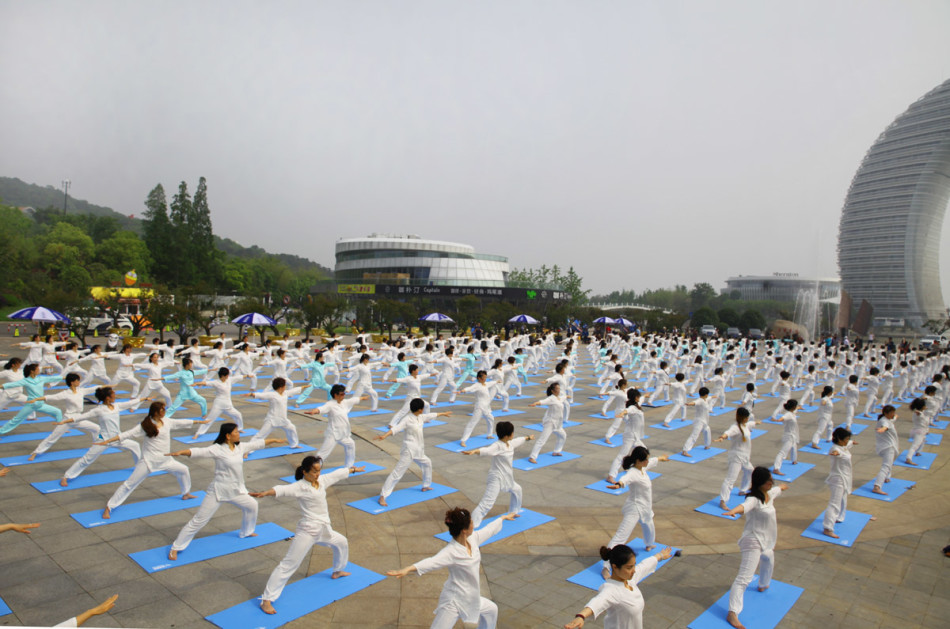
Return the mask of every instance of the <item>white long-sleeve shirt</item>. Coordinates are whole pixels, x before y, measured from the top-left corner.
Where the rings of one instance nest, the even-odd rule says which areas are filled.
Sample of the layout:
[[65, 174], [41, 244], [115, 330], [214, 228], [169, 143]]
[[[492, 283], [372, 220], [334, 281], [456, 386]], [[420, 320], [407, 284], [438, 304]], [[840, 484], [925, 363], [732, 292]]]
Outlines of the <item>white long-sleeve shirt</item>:
[[97, 387], [78, 387], [75, 392], [69, 389], [49, 395], [45, 396], [47, 402], [51, 402], [55, 401], [63, 403], [63, 411], [66, 416], [71, 417], [82, 414], [84, 406], [84, 396], [89, 395], [94, 393]]
[[100, 429], [99, 436], [99, 440], [109, 439], [120, 434], [120, 412], [127, 409], [136, 409], [141, 403], [141, 398], [134, 398], [127, 401], [114, 403], [111, 409], [106, 404], [101, 404], [84, 413], [69, 417], [75, 421], [88, 420], [95, 420], [99, 425]]
[[276, 498], [291, 497], [296, 499], [303, 515], [297, 524], [297, 530], [313, 534], [320, 534], [320, 529], [331, 524], [327, 504], [326, 489], [349, 476], [349, 468], [343, 467], [319, 476], [318, 487], [314, 487], [310, 482], [304, 479], [285, 485], [281, 485], [273, 487]]
[[515, 437], [506, 442], [499, 440], [489, 445], [478, 449], [478, 456], [491, 456], [492, 460], [488, 474], [489, 479], [494, 478], [498, 480], [502, 491], [509, 491], [514, 486], [513, 471], [513, 455], [516, 448], [526, 442], [526, 437]]
[[767, 493], [768, 501], [764, 502], [753, 496], [748, 496], [743, 503], [744, 514], [746, 518], [743, 533], [739, 541], [740, 547], [744, 539], [755, 539], [762, 550], [766, 551], [774, 549], [777, 537], [777, 522], [774, 501], [782, 492], [781, 488], [774, 487]]
[[728, 458], [740, 461], [749, 461], [751, 456], [751, 431], [755, 424], [753, 420], [749, 420], [741, 427], [737, 424], [731, 425], [724, 433], [727, 438], [730, 442], [730, 448], [728, 452]]
[[195, 423], [191, 420], [186, 420], [166, 418], [158, 428], [158, 434], [154, 437], [147, 437], [140, 423], [132, 428], [119, 434], [120, 440], [133, 439], [142, 439], [142, 459], [146, 464], [150, 472], [165, 469], [173, 459], [164, 455], [170, 452], [171, 430], [190, 429]]
[[253, 440], [236, 444], [233, 451], [227, 443], [217, 444], [203, 448], [192, 448], [190, 452], [193, 459], [209, 458], [214, 460], [214, 476], [206, 491], [213, 494], [218, 501], [226, 501], [248, 493], [245, 486], [243, 471], [244, 455], [265, 447], [265, 441], [260, 439]]
[[827, 485], [843, 486], [849, 494], [852, 490], [852, 461], [851, 448], [854, 442], [850, 442], [845, 446], [833, 445], [830, 452], [837, 452], [837, 456], [829, 456], [830, 464], [830, 473], [826, 480]]
[[333, 438], [339, 440], [350, 436], [351, 428], [348, 414], [359, 400], [356, 396], [342, 400], [342, 403], [333, 400], [329, 401], [318, 408], [319, 412], [327, 418], [328, 424], [326, 429]]
[[[595, 618], [606, 612], [603, 625], [605, 629], [643, 629], [642, 613], [644, 608], [644, 600], [639, 588], [635, 587], [628, 589], [623, 582], [610, 579], [605, 581], [598, 590], [598, 594], [585, 605], [592, 610]], [[657, 570], [658, 562], [657, 556], [652, 556], [637, 562], [633, 576], [628, 582], [638, 583]]]
[[653, 518], [652, 501], [652, 482], [647, 471], [657, 466], [659, 461], [658, 457], [650, 457], [644, 469], [638, 469], [634, 467], [629, 468], [618, 481], [618, 484], [629, 489], [622, 511], [623, 515], [637, 514], [641, 520], [648, 520]]
[[[290, 397], [298, 395], [302, 391], [302, 387], [284, 388], [283, 394], [273, 390], [256, 393], [253, 395], [258, 399], [268, 400], [269, 404], [268, 410], [265, 416], [265, 421], [271, 420], [275, 425], [280, 422], [288, 422], [287, 414], [288, 400]], [[230, 388], [229, 382], [227, 387]]]
[[402, 445], [401, 450], [408, 453], [414, 458], [418, 458], [424, 455], [424, 440], [423, 433], [424, 423], [432, 420], [437, 417], [437, 413], [424, 413], [417, 415], [408, 413], [396, 424], [390, 428], [394, 435], [400, 432], [405, 432]]

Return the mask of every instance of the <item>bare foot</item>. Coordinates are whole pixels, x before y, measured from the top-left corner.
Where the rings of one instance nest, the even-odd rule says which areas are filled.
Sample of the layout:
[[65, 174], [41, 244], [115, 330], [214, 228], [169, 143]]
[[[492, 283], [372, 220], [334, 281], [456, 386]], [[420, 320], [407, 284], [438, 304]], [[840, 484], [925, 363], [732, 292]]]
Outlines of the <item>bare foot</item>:
[[522, 516], [520, 515], [522, 514], [518, 513], [511, 516], [515, 519], [516, 519]]
[[729, 625], [737, 629], [745, 629], [745, 626], [741, 624], [736, 613], [732, 611], [728, 612], [726, 620]]
[[657, 547], [654, 545], [648, 545], [644, 547], [647, 552], [654, 550], [653, 549]]
[[335, 579], [343, 577], [350, 576], [351, 573], [343, 571], [336, 571], [331, 574], [331, 579]]
[[290, 449], [298, 449], [302, 447], [299, 443], [298, 445], [290, 446]]
[[720, 509], [724, 510], [728, 510], [727, 504], [725, 501], [721, 500], [720, 499], [719, 504]]
[[174, 550], [176, 549], [171, 549], [168, 555], [168, 559], [173, 561], [177, 560], [177, 557], [178, 551]]
[[28, 461], [33, 461], [37, 455], [36, 453], [31, 453], [28, 458]]
[[461, 447], [464, 448], [466, 447], [466, 443], [463, 441], [461, 441], [460, 444]]
[[832, 538], [837, 539], [840, 537], [834, 533], [833, 529], [823, 529], [823, 534]]
[[691, 457], [692, 455], [688, 452], [684, 450], [685, 451], [682, 451], [681, 455], [685, 457]]
[[759, 592], [763, 592], [767, 590], [769, 586], [760, 586], [757, 588]]
[[528, 458], [529, 462], [533, 464], [537, 464], [537, 460], [535, 458], [531, 457]]
[[917, 464], [913, 461], [910, 459], [906, 459], [904, 464], [916, 466]]
[[271, 602], [272, 601], [262, 600], [260, 606], [262, 610], [266, 613], [271, 615], [276, 614], [276, 611]]
[[871, 491], [876, 494], [881, 495], [888, 495], [886, 491], [885, 493], [879, 486], [874, 486]]
[[706, 450], [710, 449], [710, 446], [704, 446], [704, 450]]
[[60, 482], [60, 486], [65, 487], [69, 486], [68, 485], [68, 482], [66, 478], [64, 478], [66, 477], [62, 478]]
[[197, 497], [190, 493], [187, 493], [182, 496], [182, 500], [185, 500], [194, 499]]
[[111, 511], [109, 507], [107, 506], [103, 511], [102, 518], [105, 519], [110, 519], [111, 517]]
[[605, 444], [611, 445], [611, 441], [607, 438], [605, 438], [604, 441]]
[[381, 506], [386, 507], [388, 506], [386, 499], [382, 496], [380, 496], [378, 500], [378, 504]]
[[428, 491], [432, 491], [434, 489], [431, 487], [423, 487], [421, 490], [421, 491], [426, 492]]
[[560, 452], [552, 452], [550, 456], [561, 457], [564, 455]]

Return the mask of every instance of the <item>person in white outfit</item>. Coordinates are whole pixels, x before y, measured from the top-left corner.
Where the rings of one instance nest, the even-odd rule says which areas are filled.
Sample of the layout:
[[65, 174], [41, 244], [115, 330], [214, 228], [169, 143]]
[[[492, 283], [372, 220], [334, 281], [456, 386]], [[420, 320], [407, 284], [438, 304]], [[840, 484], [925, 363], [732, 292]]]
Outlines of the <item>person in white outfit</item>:
[[739, 615], [743, 608], [744, 591], [751, 581], [758, 566], [759, 570], [758, 591], [765, 591], [770, 585], [774, 564], [774, 549], [777, 537], [777, 523], [774, 501], [788, 486], [784, 484], [775, 488], [771, 473], [764, 467], [757, 467], [753, 470], [750, 494], [743, 503], [722, 514], [730, 518], [738, 514], [745, 514], [746, 518], [744, 529], [738, 543], [743, 554], [738, 573], [730, 591], [727, 622], [738, 629], [745, 629], [739, 620]]
[[786, 457], [790, 458], [792, 465], [797, 464], [797, 456], [798, 444], [800, 439], [797, 415], [796, 411], [798, 407], [798, 403], [796, 399], [790, 399], [785, 402], [784, 408], [785, 412], [777, 421], [783, 424], [783, 434], [780, 449], [776, 456], [774, 463], [772, 472], [780, 475], [782, 463]]
[[256, 501], [248, 495], [244, 482], [243, 463], [247, 454], [272, 444], [285, 443], [282, 439], [255, 439], [242, 443], [237, 425], [229, 422], [222, 425], [213, 445], [208, 447], [188, 449], [170, 453], [165, 456], [185, 456], [197, 459], [211, 459], [214, 463], [214, 477], [206, 490], [206, 494], [198, 510], [188, 523], [183, 527], [170, 548], [168, 558], [173, 561], [177, 559], [178, 553], [183, 551], [188, 547], [195, 536], [210, 520], [222, 502], [227, 502], [241, 509], [243, 515], [239, 537], [243, 538], [255, 535], [258, 507]]
[[119, 365], [115, 373], [115, 379], [111, 386], [116, 386], [120, 384], [127, 384], [131, 385], [131, 390], [130, 397], [134, 398], [138, 397], [141, 387], [141, 383], [134, 377], [135, 361], [138, 358], [144, 358], [147, 354], [132, 354], [132, 346], [127, 344], [123, 346], [122, 350], [118, 353], [114, 354], [107, 354], [105, 358], [119, 360]]
[[905, 460], [906, 465], [918, 465], [913, 460], [913, 456], [919, 456], [921, 449], [925, 442], [926, 437], [929, 432], [930, 418], [927, 412], [927, 407], [931, 404], [937, 404], [933, 398], [915, 398], [911, 403], [909, 408], [912, 412], [912, 427], [909, 435], [913, 443], [908, 450]]
[[148, 374], [145, 385], [145, 389], [146, 395], [155, 397], [159, 395], [163, 398], [167, 407], [171, 406], [172, 402], [172, 398], [170, 392], [164, 384], [164, 378], [161, 372], [166, 368], [174, 366], [174, 361], [163, 360], [161, 352], [153, 352], [148, 358], [145, 364]]
[[851, 432], [846, 427], [837, 427], [832, 434], [833, 446], [829, 452], [830, 458], [830, 473], [826, 480], [830, 491], [829, 502], [824, 514], [823, 523], [823, 534], [836, 539], [840, 537], [834, 532], [834, 525], [844, 521], [847, 505], [848, 496], [852, 491], [852, 466], [851, 447], [858, 443], [851, 440]]
[[485, 493], [472, 515], [473, 524], [477, 529], [484, 518], [493, 506], [500, 491], [505, 491], [510, 494], [509, 511], [515, 518], [520, 515], [522, 500], [522, 487], [513, 479], [513, 457], [515, 449], [524, 443], [533, 439], [531, 435], [513, 438], [514, 427], [511, 422], [503, 421], [496, 425], [497, 441], [482, 448], [461, 452], [465, 455], [488, 456], [492, 458], [488, 474]]
[[[209, 380], [208, 384], [215, 390], [215, 397], [206, 416], [207, 422], [196, 422], [200, 425], [194, 436], [196, 439], [207, 432], [213, 422], [217, 420], [219, 416], [224, 415], [237, 424], [240, 430], [244, 430], [243, 415], [233, 406], [232, 397], [232, 383], [230, 371], [227, 367], [220, 367], [217, 372], [218, 378]], [[237, 379], [251, 377], [249, 376], [242, 376]]]
[[702, 386], [699, 390], [699, 398], [685, 405], [695, 407], [695, 411], [693, 425], [691, 433], [684, 444], [681, 454], [686, 457], [691, 457], [690, 451], [696, 443], [701, 434], [704, 439], [704, 449], [709, 449], [711, 444], [711, 432], [709, 426], [709, 415], [711, 407], [708, 397], [709, 393], [709, 389]]
[[819, 449], [819, 440], [824, 437], [827, 440], [832, 437], [833, 424], [832, 419], [834, 401], [833, 396], [834, 390], [832, 386], [824, 386], [819, 401], [817, 419], [817, 428], [811, 439], [810, 447], [814, 449]]
[[747, 409], [740, 407], [736, 412], [736, 424], [727, 429], [715, 442], [730, 441], [730, 448], [728, 452], [728, 468], [720, 490], [720, 508], [727, 509], [727, 503], [739, 473], [743, 474], [739, 485], [741, 494], [748, 493], [751, 483], [751, 476], [753, 469], [751, 462], [751, 452], [752, 442], [751, 431], [756, 424], [751, 418], [751, 414]]
[[371, 400], [371, 411], [374, 412], [378, 410], [379, 397], [373, 386], [372, 377], [372, 369], [379, 366], [381, 362], [370, 362], [370, 355], [365, 353], [360, 356], [359, 363], [351, 369], [355, 375], [355, 387], [352, 392], [353, 396], [359, 398], [365, 391]]
[[[616, 483], [608, 485], [608, 489], [617, 489], [628, 487], [629, 491], [622, 510], [623, 518], [607, 547], [611, 548], [629, 541], [638, 522], [642, 528], [646, 550], [650, 552], [655, 546], [655, 537], [654, 514], [652, 508], [652, 482], [647, 472], [662, 462], [670, 460], [668, 456], [650, 457], [649, 449], [639, 444], [621, 461], [625, 472]], [[602, 573], [606, 580], [610, 575], [609, 564], [605, 560]]]
[[888, 405], [883, 408], [877, 422], [875, 443], [876, 453], [882, 458], [882, 465], [873, 482], [872, 492], [881, 495], [887, 495], [882, 488], [884, 483], [890, 482], [893, 463], [900, 451], [899, 438], [896, 430], [895, 423], [898, 418], [895, 407]]
[[346, 389], [344, 385], [336, 384], [331, 387], [331, 400], [316, 409], [304, 412], [308, 415], [326, 414], [327, 420], [327, 426], [324, 433], [324, 441], [316, 455], [325, 461], [336, 445], [342, 445], [344, 452], [344, 465], [351, 468], [355, 463], [355, 443], [352, 438], [349, 413], [357, 403], [368, 398], [368, 396], [345, 398]]
[[472, 415], [465, 427], [460, 442], [461, 447], [465, 447], [467, 441], [477, 425], [480, 419], [484, 419], [486, 426], [486, 438], [490, 439], [494, 438], [493, 432], [495, 420], [491, 407], [491, 403], [495, 393], [497, 383], [487, 381], [487, 371], [479, 370], [476, 375], [476, 382], [460, 390], [459, 393], [466, 394], [473, 393], [475, 398]]
[[604, 614], [604, 629], [643, 629], [644, 598], [636, 584], [657, 570], [659, 562], [674, 556], [668, 546], [652, 556], [637, 563], [635, 552], [624, 543], [611, 548], [601, 547], [600, 556], [609, 566], [609, 576], [599, 588], [598, 592], [574, 618], [571, 622], [565, 625], [565, 629], [578, 629], [584, 627], [586, 620], [592, 617], [596, 618]]
[[[664, 426], [669, 426], [671, 421], [675, 420], [677, 415], [681, 415], [680, 419], [685, 419], [686, 415], [686, 390], [685, 375], [682, 373], [677, 373], [674, 382], [668, 385], [669, 393], [672, 397], [672, 408], [667, 414], [663, 422]], [[648, 406], [652, 404], [659, 388], [659, 384], [657, 389], [647, 402]]]
[[170, 434], [171, 430], [191, 428], [197, 423], [205, 423], [209, 420], [185, 420], [165, 418], [165, 404], [161, 402], [152, 402], [147, 415], [139, 425], [103, 441], [98, 445], [108, 445], [115, 441], [127, 439], [143, 438], [142, 456], [127, 479], [119, 486], [108, 501], [102, 517], [109, 520], [112, 511], [124, 503], [134, 490], [152, 473], [159, 471], [166, 471], [174, 475], [180, 487], [183, 500], [196, 498], [190, 493], [191, 485], [190, 473], [186, 465], [165, 456], [170, 452]]
[[261, 598], [261, 609], [268, 614], [277, 613], [272, 603], [278, 599], [287, 583], [310, 552], [314, 544], [328, 547], [332, 550], [333, 560], [332, 579], [350, 576], [345, 570], [348, 562], [348, 540], [331, 527], [326, 496], [326, 491], [329, 487], [346, 478], [352, 473], [363, 472], [364, 467], [343, 467], [321, 476], [322, 460], [314, 456], [307, 456], [296, 469], [294, 476], [296, 483], [275, 486], [264, 492], [250, 492], [249, 497], [260, 498], [269, 496], [296, 498], [303, 517], [298, 521], [294, 536], [286, 555], [270, 575]]
[[302, 392], [302, 387], [287, 388], [287, 381], [282, 377], [273, 378], [271, 391], [257, 392], [251, 392], [244, 395], [254, 398], [268, 400], [269, 407], [264, 419], [264, 422], [255, 438], [264, 439], [276, 428], [282, 429], [286, 436], [290, 447], [295, 449], [300, 447], [298, 434], [295, 426], [288, 416], [287, 412], [288, 399]]
[[438, 402], [438, 397], [447, 386], [451, 389], [450, 402], [454, 402], [457, 395], [458, 387], [455, 381], [454, 377], [458, 367], [454, 359], [454, 348], [450, 347], [445, 349], [444, 356], [438, 361], [439, 369], [439, 379], [430, 399], [430, 404], [435, 407]]
[[505, 521], [518, 517], [514, 512], [503, 515], [477, 532], [473, 516], [465, 509], [457, 507], [446, 512], [445, 521], [452, 539], [444, 548], [435, 555], [398, 570], [387, 571], [387, 576], [402, 578], [414, 572], [420, 575], [444, 568], [448, 569], [449, 575], [440, 595], [431, 629], [452, 629], [460, 619], [466, 626], [475, 626], [479, 629], [495, 629], [499, 610], [494, 603], [480, 595], [480, 546], [493, 536], [500, 532]]
[[529, 456], [529, 462], [535, 464], [543, 446], [553, 432], [556, 438], [555, 450], [550, 455], [557, 457], [561, 457], [567, 434], [563, 426], [565, 405], [569, 404], [566, 396], [560, 390], [559, 383], [552, 383], [546, 389], [547, 397], [530, 404], [531, 407], [544, 406], [546, 410], [542, 420], [542, 431], [535, 444]]
[[[644, 416], [640, 402], [641, 396], [639, 390], [633, 389], [628, 391], [627, 405], [623, 412], [619, 414], [622, 420], [623, 429], [622, 438], [622, 444], [609, 469], [606, 480], [610, 483], [615, 483], [622, 466], [624, 457], [630, 453], [637, 446], [643, 445], [644, 423]], [[609, 443], [609, 439], [612, 435], [609, 430], [605, 441]]]
[[374, 438], [381, 441], [400, 432], [405, 432], [400, 452], [400, 457], [392, 471], [387, 478], [382, 487], [378, 501], [381, 506], [388, 506], [386, 500], [402, 477], [408, 469], [410, 464], [414, 462], [420, 467], [423, 473], [423, 485], [421, 491], [430, 491], [432, 480], [432, 466], [431, 461], [425, 454], [423, 433], [424, 423], [431, 421], [440, 416], [451, 416], [451, 411], [439, 413], [425, 413], [426, 402], [418, 397], [410, 400], [409, 413], [405, 415], [385, 433]]
[[79, 383], [81, 379], [79, 374], [69, 372], [65, 377], [67, 390], [39, 398], [48, 402], [59, 401], [64, 402], [64, 419], [56, 423], [56, 428], [36, 446], [33, 452], [29, 455], [28, 460], [32, 461], [37, 456], [45, 452], [73, 427], [80, 430], [95, 438], [99, 432], [99, 425], [95, 422], [86, 420], [75, 422], [69, 418], [82, 414], [84, 405], [84, 396], [95, 393], [96, 387], [79, 388]]

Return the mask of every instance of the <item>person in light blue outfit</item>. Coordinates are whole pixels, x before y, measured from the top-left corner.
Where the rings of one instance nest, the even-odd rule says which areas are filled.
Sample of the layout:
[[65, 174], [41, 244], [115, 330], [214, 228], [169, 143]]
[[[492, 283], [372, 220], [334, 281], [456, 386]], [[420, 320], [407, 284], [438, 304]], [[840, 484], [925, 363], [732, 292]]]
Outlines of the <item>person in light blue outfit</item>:
[[314, 389], [321, 389], [326, 391], [328, 400], [331, 399], [330, 394], [331, 386], [325, 381], [325, 374], [326, 366], [324, 352], [318, 351], [315, 355], [315, 359], [309, 363], [303, 365], [304, 369], [309, 370], [310, 374], [310, 383], [300, 394], [295, 400], [297, 407], [307, 400]]
[[527, 385], [527, 374], [524, 365], [527, 357], [522, 347], [515, 350], [514, 357], [516, 361], [516, 373], [521, 379], [524, 385]]
[[31, 363], [23, 368], [24, 378], [18, 381], [8, 382], [3, 385], [4, 389], [22, 388], [27, 401], [13, 418], [0, 428], [0, 434], [6, 434], [15, 428], [33, 413], [42, 413], [52, 416], [58, 421], [62, 421], [62, 412], [57, 408], [46, 403], [40, 398], [44, 397], [44, 386], [48, 383], [62, 379], [59, 375], [49, 376], [38, 376], [39, 364]]
[[466, 352], [459, 357], [465, 361], [461, 377], [456, 382], [456, 387], [461, 387], [466, 382], [468, 378], [476, 374], [475, 365], [476, 362], [481, 355], [474, 352], [474, 345], [469, 345]]
[[405, 360], [405, 352], [399, 352], [397, 356], [397, 361], [390, 363], [390, 368], [394, 368], [396, 371], [396, 382], [393, 383], [387, 391], [386, 395], [387, 399], [393, 396], [400, 385], [399, 379], [407, 377], [409, 374], [409, 368], [411, 361]]
[[189, 357], [182, 358], [182, 369], [176, 373], [168, 375], [164, 379], [166, 382], [179, 381], [179, 391], [171, 406], [166, 413], [165, 417], [170, 418], [172, 414], [182, 406], [185, 401], [191, 401], [196, 403], [200, 408], [202, 418], [207, 414], [207, 404], [206, 400], [195, 392], [194, 387], [195, 376], [201, 376], [207, 373], [207, 369], [192, 370], [192, 361]]

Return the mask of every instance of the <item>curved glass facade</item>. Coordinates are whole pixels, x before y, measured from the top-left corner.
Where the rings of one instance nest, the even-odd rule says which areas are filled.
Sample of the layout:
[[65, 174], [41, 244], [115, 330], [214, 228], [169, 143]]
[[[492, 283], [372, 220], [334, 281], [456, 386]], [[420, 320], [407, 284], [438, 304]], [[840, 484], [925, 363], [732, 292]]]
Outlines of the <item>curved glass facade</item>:
[[920, 327], [928, 319], [941, 317], [946, 311], [940, 284], [938, 260], [942, 225], [950, 196], [950, 84], [948, 80], [915, 102], [885, 130], [867, 153], [851, 184], [844, 206], [839, 228], [838, 259], [842, 286], [856, 302], [866, 298], [874, 308], [874, 316], [905, 318], [910, 326]]
[[336, 262], [334, 275], [337, 282], [374, 284], [379, 283], [415, 285], [505, 287], [510, 266], [505, 256], [477, 254], [471, 246], [458, 243], [422, 239], [417, 236], [371, 235], [364, 238], [340, 239], [336, 244], [335, 256]]

